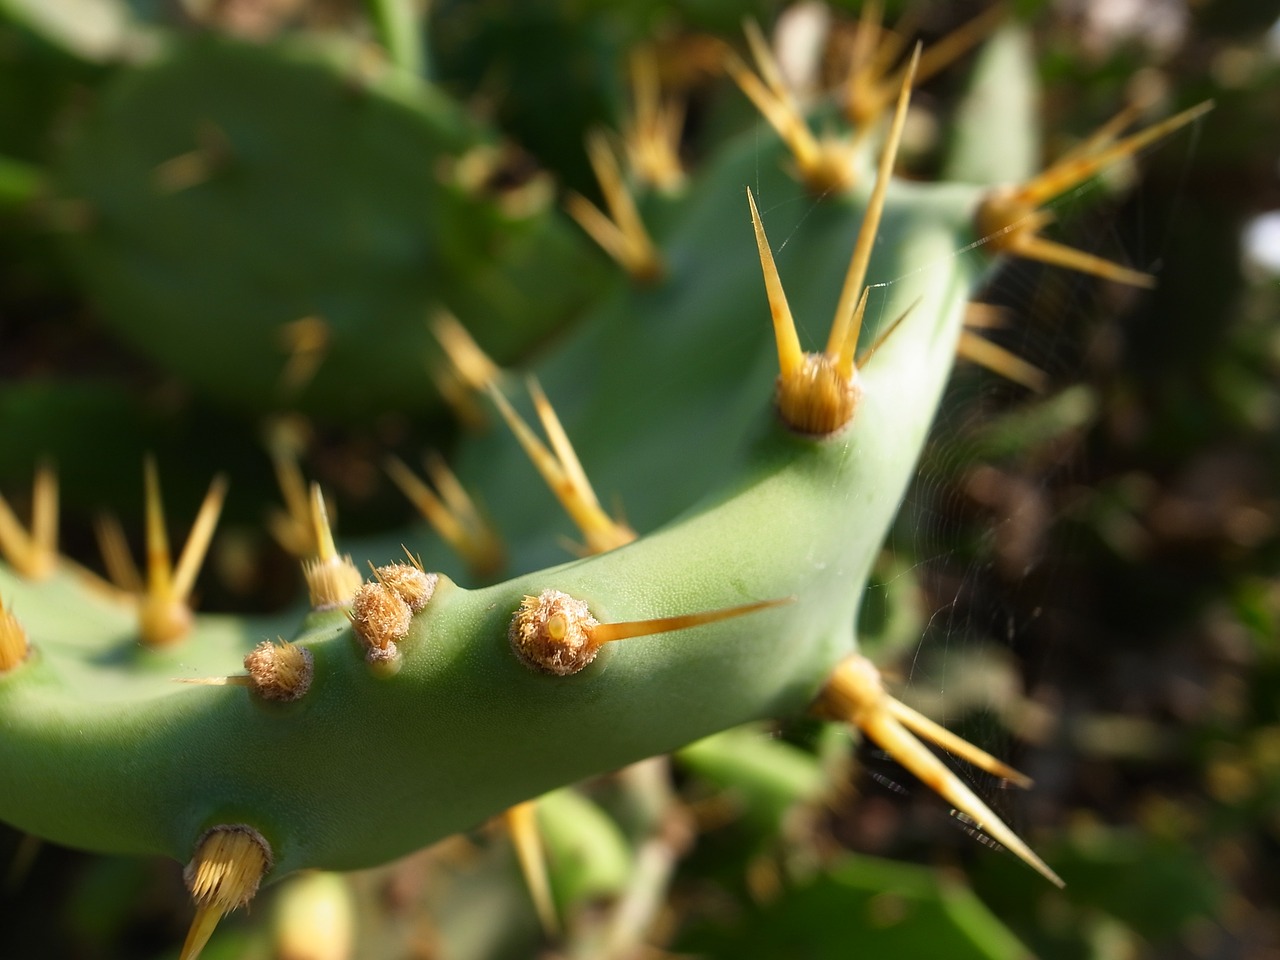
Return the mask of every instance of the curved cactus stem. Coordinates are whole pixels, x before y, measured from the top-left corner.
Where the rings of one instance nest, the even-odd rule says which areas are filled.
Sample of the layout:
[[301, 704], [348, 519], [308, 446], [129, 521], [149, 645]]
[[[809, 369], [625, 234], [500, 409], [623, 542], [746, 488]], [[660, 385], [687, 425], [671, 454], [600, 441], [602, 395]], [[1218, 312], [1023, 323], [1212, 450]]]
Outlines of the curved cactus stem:
[[24, 528], [4, 497], [0, 494], [0, 554], [24, 577], [34, 580], [46, 579], [55, 571], [58, 559], [58, 525], [59, 509], [58, 484], [56, 472], [50, 464], [42, 463], [37, 468], [34, 477], [31, 504], [32, 517], [30, 531]]
[[837, 666], [818, 700], [817, 709], [821, 714], [853, 724], [926, 785], [974, 821], [977, 826], [1060, 888], [1065, 884], [987, 805], [913, 735], [912, 730], [955, 752], [960, 747], [959, 755], [1016, 782], [1024, 782], [1026, 778], [895, 701], [884, 691], [879, 671], [863, 656], [856, 654], [847, 658]]

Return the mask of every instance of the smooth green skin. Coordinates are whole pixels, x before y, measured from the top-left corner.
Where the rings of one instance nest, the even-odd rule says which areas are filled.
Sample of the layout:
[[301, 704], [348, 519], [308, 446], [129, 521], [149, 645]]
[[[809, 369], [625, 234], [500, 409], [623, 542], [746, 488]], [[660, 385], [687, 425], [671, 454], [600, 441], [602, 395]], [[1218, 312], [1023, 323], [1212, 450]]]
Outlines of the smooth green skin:
[[[73, 126], [52, 178], [55, 194], [85, 208], [86, 225], [61, 235], [72, 264], [104, 320], [131, 345], [208, 396], [241, 409], [266, 413], [285, 407], [358, 423], [387, 410], [407, 415], [440, 408], [425, 362], [440, 352], [425, 320], [442, 307], [486, 318], [482, 343], [501, 360], [520, 355], [572, 316], [599, 285], [601, 273], [586, 239], [552, 206], [519, 217], [448, 179], [451, 160], [497, 139], [441, 92], [395, 72], [362, 72], [357, 51], [296, 45], [260, 46], [202, 37], [177, 42], [152, 63], [123, 71], [102, 89], [85, 119]], [[284, 326], [308, 315], [321, 317], [328, 327], [329, 345], [314, 378], [291, 393], [281, 385], [288, 354]], [[207, 179], [176, 191], [158, 188], [157, 168], [198, 148], [213, 157]]]
[[[849, 196], [815, 203], [783, 174], [776, 140], [753, 134], [715, 161], [658, 237], [671, 269], [663, 285], [642, 291], [623, 284], [539, 370], [606, 504], [617, 491], [643, 539], [608, 554], [545, 569], [560, 515], [509, 437], [497, 432], [470, 444], [461, 461], [515, 543], [514, 569], [537, 570], [482, 589], [465, 590], [446, 579], [403, 643], [404, 668], [393, 678], [377, 678], [366, 666], [342, 611], [308, 616], [294, 637], [316, 656], [316, 682], [302, 702], [284, 705], [260, 702], [243, 688], [178, 686], [170, 678], [229, 675], [258, 639], [293, 632], [287, 621], [202, 617], [195, 633], [173, 651], [141, 651], [128, 612], [97, 601], [66, 579], [27, 585], [0, 567], [0, 595], [23, 620], [38, 650], [33, 659], [0, 679], [0, 770], [15, 771], [0, 798], [0, 818], [36, 835], [92, 850], [189, 858], [201, 832], [219, 823], [247, 823], [260, 830], [274, 848], [276, 877], [304, 867], [347, 869], [375, 865], [477, 823], [512, 804], [752, 720], [803, 713], [839, 659], [857, 649], [853, 625], [872, 563], [911, 476], [950, 368], [965, 305], [987, 262], [967, 247], [976, 188], [893, 184], [871, 269], [877, 287], [863, 342], [914, 303], [913, 311], [862, 371], [865, 394], [853, 424], [829, 438], [799, 437], [778, 422], [770, 400], [776, 361], [743, 188], [754, 184], [804, 342], [824, 340], [869, 185]], [[636, 620], [789, 597], [788, 605], [713, 625], [610, 645], [588, 670], [568, 679], [538, 675], [515, 661], [506, 640], [508, 624], [523, 595], [556, 588], [586, 600], [602, 621]], [[389, 546], [375, 558], [385, 563], [400, 551]]]

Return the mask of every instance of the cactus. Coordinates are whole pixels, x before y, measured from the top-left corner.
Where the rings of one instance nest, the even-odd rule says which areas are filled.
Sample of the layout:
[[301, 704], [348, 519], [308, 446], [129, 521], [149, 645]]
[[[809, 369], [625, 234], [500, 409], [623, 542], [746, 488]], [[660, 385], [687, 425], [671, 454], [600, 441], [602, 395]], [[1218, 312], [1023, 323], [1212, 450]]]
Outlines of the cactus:
[[[756, 68], [728, 53], [727, 70], [769, 120], [718, 148], [689, 180], [635, 201], [607, 138], [589, 145], [609, 213], [578, 197], [569, 209], [626, 269], [610, 280], [584, 267], [584, 244], [550, 207], [516, 215], [456, 179], [459, 158], [486, 140], [442, 94], [402, 76], [372, 83], [285, 45], [257, 48], [203, 38], [122, 74], [77, 133], [54, 176], [55, 189], [85, 204], [87, 224], [66, 238], [71, 261], [118, 331], [201, 392], [255, 410], [289, 403], [352, 418], [392, 407], [424, 412], [437, 401], [423, 359], [449, 356], [453, 381], [482, 390], [519, 440], [498, 429], [462, 440], [428, 487], [398, 460], [388, 470], [441, 529], [351, 544], [373, 577], [335, 546], [318, 489], [305, 504], [307, 608], [268, 616], [192, 614], [189, 597], [225, 491], [216, 480], [176, 564], [171, 561], [155, 463], [146, 467], [147, 557], [141, 575], [115, 550], [116, 588], [57, 555], [54, 475], [39, 471], [30, 532], [0, 503], [0, 769], [17, 772], [0, 798], [0, 819], [35, 835], [90, 850], [178, 859], [198, 909], [183, 957], [197, 956], [222, 914], [249, 903], [260, 885], [305, 869], [351, 870], [380, 864], [507, 811], [528, 837], [526, 800], [688, 745], [691, 768], [721, 769], [711, 735], [763, 719], [814, 716], [855, 726], [1051, 881], [1058, 876], [916, 738], [929, 740], [1000, 777], [1025, 784], [1023, 776], [890, 697], [857, 626], [861, 598], [924, 445], [957, 352], [982, 353], [964, 327], [968, 302], [1002, 255], [1030, 256], [1134, 284], [1149, 278], [1043, 238], [1043, 203], [1204, 112], [1198, 106], [1127, 140], [1095, 144], [1015, 187], [893, 178], [918, 52], [897, 80], [864, 76], [855, 138], [821, 142], [810, 131], [758, 33], [748, 31]], [[550, 336], [552, 324], [580, 311], [552, 347], [521, 362], [545, 441], [523, 420], [525, 381], [487, 360], [476, 339], [508, 362]], [[531, 457], [585, 543], [582, 558], [565, 563], [559, 539], [571, 528], [525, 458]], [[328, 223], [320, 195], [355, 184], [350, 222]], [[302, 155], [341, 152], [314, 185], [296, 176]], [[835, 311], [825, 349], [806, 353], [804, 340]], [[281, 329], [311, 317], [300, 344], [282, 350]], [[596, 490], [621, 497], [626, 523], [603, 510]], [[422, 322], [427, 304], [448, 305], [457, 321]], [[292, 278], [313, 272], [324, 282], [296, 293]], [[996, 352], [989, 362], [1017, 375], [1016, 359]], [[279, 92], [259, 101], [235, 84]], [[274, 127], [296, 122], [297, 141]]]

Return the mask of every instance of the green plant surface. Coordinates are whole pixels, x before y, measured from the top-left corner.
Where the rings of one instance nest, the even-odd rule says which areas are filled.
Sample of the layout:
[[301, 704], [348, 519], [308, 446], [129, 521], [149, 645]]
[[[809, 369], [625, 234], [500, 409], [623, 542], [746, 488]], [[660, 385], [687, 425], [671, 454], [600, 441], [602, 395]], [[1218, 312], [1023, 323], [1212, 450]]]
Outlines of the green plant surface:
[[[1112, 944], [1200, 943], [1228, 913], [1230, 883], [1198, 879], [1199, 850], [1265, 819], [1275, 777], [1265, 729], [1275, 728], [1273, 686], [1260, 671], [1250, 713], [1224, 711], [1164, 736], [1113, 715], [1093, 716], [1024, 693], [1011, 656], [978, 654], [1005, 627], [976, 625], [945, 565], [967, 563], [984, 590], [1013, 584], [1007, 646], [1039, 628], [1041, 581], [1057, 464], [1083, 445], [1132, 434], [1173, 462], [1189, 443], [1175, 428], [1140, 429], [1116, 414], [1143, 392], [1121, 373], [1031, 399], [954, 368], [970, 300], [1001, 285], [1005, 231], [983, 232], [990, 185], [1030, 177], [1042, 156], [1038, 86], [1062, 61], [1036, 66], [1030, 22], [1006, 26], [978, 53], [973, 71], [924, 89], [923, 104], [948, 132], [930, 144], [917, 128], [912, 168], [942, 170], [939, 182], [897, 175], [889, 183], [869, 265], [854, 418], [829, 431], [799, 432], [780, 413], [779, 359], [746, 191], [754, 197], [804, 347], [821, 345], [872, 199], [884, 129], [869, 130], [846, 157], [853, 184], [812, 191], [796, 179], [797, 160], [764, 121], [740, 129], [744, 99], [726, 86], [698, 79], [687, 133], [701, 161], [678, 189], [660, 193], [632, 184], [663, 270], [649, 283], [610, 268], [548, 198], [549, 182], [497, 134], [527, 131], [539, 85], [509, 79], [516, 68], [556, 79], [645, 33], [661, 19], [644, 3], [619, 11], [545, 3], [530, 15], [573, 47], [551, 65], [481, 17], [465, 48], [421, 51], [403, 5], [375, 5], [359, 28], [391, 48], [384, 63], [351, 39], [305, 35], [253, 42], [153, 25], [148, 51], [88, 68], [74, 50], [44, 93], [55, 99], [70, 76], [89, 86], [54, 135], [31, 126], [0, 169], [5, 244], [39, 236], [19, 300], [97, 338], [88, 379], [58, 369], [67, 347], [32, 320], [0, 333], [0, 417], [22, 426], [0, 460], [5, 489], [47, 450], [58, 450], [69, 503], [62, 548], [79, 557], [88, 538], [85, 495], [121, 488], [149, 447], [188, 503], [224, 451], [231, 471], [230, 535], [216, 542], [208, 608], [174, 646], [152, 646], [126, 593], [65, 559], [43, 580], [0, 563], [0, 602], [31, 648], [0, 676], [0, 821], [57, 845], [200, 864], [209, 831], [245, 824], [267, 845], [266, 884], [312, 869], [379, 871], [316, 885], [352, 891], [365, 956], [392, 956], [428, 941], [458, 960], [529, 956], [546, 937], [568, 956], [621, 956], [644, 941], [669, 903], [662, 943], [706, 956], [842, 955], [875, 946], [911, 955], [1082, 957]], [[953, 871], [838, 851], [861, 828], [842, 793], [844, 733], [819, 734], [819, 716], [876, 731], [886, 703], [833, 692], [858, 654], [885, 669], [903, 649], [927, 669], [935, 644], [951, 645], [944, 673], [977, 661], [997, 693], [957, 689], [942, 707], [981, 743], [1002, 738], [972, 718], [988, 710], [1046, 760], [1050, 789], [1064, 778], [1063, 744], [1151, 759], [1196, 742], [1209, 808], [1068, 844], [1033, 841], [1071, 886], [1065, 894], [975, 842], [958, 856], [896, 847], [927, 861], [998, 859], [976, 882], [990, 913]], [[230, 586], [289, 569], [248, 527], [279, 500], [255, 439], [298, 412], [310, 417], [308, 466], [336, 490], [342, 542], [361, 570], [409, 556], [441, 577], [383, 659], [343, 599], [324, 610], [259, 586], [244, 603]], [[639, 536], [611, 550], [566, 561], [577, 530], [485, 400], [480, 430], [442, 426], [441, 347], [428, 321], [447, 309], [505, 366], [488, 385], [528, 415], [527, 374], [543, 385], [602, 502]], [[1100, 567], [1126, 585], [1131, 632], [1167, 586], [1158, 545], [1198, 517], [1194, 475], [1183, 494], [1135, 466], [1055, 505]], [[410, 461], [426, 444], [440, 449], [504, 540], [498, 571], [468, 571], [445, 541], [393, 505], [376, 469], [391, 450]], [[524, 600], [551, 588], [584, 601], [603, 626], [742, 608], [733, 615], [605, 644], [592, 663], [570, 677], [537, 673], [512, 652], [510, 626]], [[1226, 553], [1253, 589], [1186, 578], [1157, 623], [1217, 615], [1253, 630], [1256, 658], [1274, 657], [1273, 570]], [[1194, 417], [1201, 438], [1223, 423], [1249, 439], [1266, 423], [1265, 319], [1232, 354], [1215, 353], [1213, 408]], [[560, 932], [542, 930], [506, 839], [490, 834], [384, 867], [535, 799]], [[578, 143], [589, 118], [628, 119], [621, 75], [579, 81], [555, 115], [561, 132], [523, 145], [584, 192]], [[83, 887], [71, 935], [82, 949], [128, 936], [123, 893], [147, 889], [145, 875], [122, 868]], [[308, 652], [315, 674], [296, 702], [271, 702], [240, 682], [247, 653], [278, 637]], [[1242, 494], [1222, 508], [1226, 541], [1273, 543], [1270, 501]], [[231, 920], [203, 955], [274, 956], [276, 934]], [[301, 376], [289, 325], [311, 318], [323, 341]], [[1043, 342], [1009, 327], [983, 335], [1047, 364]], [[939, 557], [929, 557], [932, 518], [954, 512]], [[811, 110], [819, 130], [844, 123], [824, 102]], [[463, 51], [493, 44], [487, 70]], [[630, 766], [669, 753], [676, 778], [663, 766]], [[963, 775], [990, 801], [987, 774]], [[1153, 550], [1154, 573], [1129, 571]], [[1156, 406], [1185, 409], [1166, 389]]]

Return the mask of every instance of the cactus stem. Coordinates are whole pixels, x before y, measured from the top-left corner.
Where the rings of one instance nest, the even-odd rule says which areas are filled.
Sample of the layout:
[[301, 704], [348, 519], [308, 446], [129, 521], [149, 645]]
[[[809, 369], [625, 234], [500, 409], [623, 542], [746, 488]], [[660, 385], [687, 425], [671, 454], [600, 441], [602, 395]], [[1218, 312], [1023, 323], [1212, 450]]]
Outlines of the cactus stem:
[[427, 459], [428, 474], [436, 490], [421, 479], [401, 460], [393, 456], [387, 458], [383, 465], [390, 478], [441, 538], [465, 560], [475, 575], [482, 577], [496, 573], [505, 563], [504, 550], [499, 536], [441, 457], [433, 452]]
[[570, 193], [566, 199], [566, 207], [569, 213], [596, 242], [638, 282], [647, 283], [661, 279], [664, 269], [661, 259], [645, 227], [620, 171], [615, 154], [604, 131], [594, 130], [587, 135], [586, 146], [589, 159], [600, 186], [610, 214], [606, 214], [580, 194]]
[[957, 353], [959, 357], [979, 365], [1037, 393], [1044, 393], [1048, 385], [1048, 378], [1046, 373], [1008, 350], [965, 328], [961, 331], [957, 346]]
[[498, 380], [501, 370], [478, 345], [463, 325], [450, 313], [441, 310], [430, 323], [430, 327], [447, 356], [462, 383], [472, 390], [481, 391]]
[[732, 607], [640, 621], [601, 623], [591, 613], [586, 603], [558, 590], [546, 589], [537, 596], [526, 595], [512, 618], [509, 630], [509, 641], [518, 659], [535, 670], [559, 676], [567, 676], [579, 672], [591, 663], [606, 643], [686, 629], [736, 617], [793, 602], [791, 597], [759, 601]]
[[994, 254], [1003, 252], [1091, 274], [1117, 282], [1148, 288], [1154, 286], [1155, 280], [1150, 274], [1133, 270], [1039, 236], [1038, 231], [1052, 219], [1052, 214], [1036, 209], [1042, 204], [1054, 199], [1090, 179], [1106, 167], [1133, 155], [1153, 142], [1198, 119], [1215, 106], [1212, 101], [1205, 101], [1108, 146], [1100, 146], [1113, 136], [1114, 120], [1070, 153], [1024, 184], [993, 189], [984, 197], [975, 216], [975, 227]]
[[623, 126], [623, 138], [630, 166], [637, 178], [664, 192], [672, 193], [680, 189], [686, 178], [680, 162], [679, 150], [685, 115], [684, 103], [674, 100], [662, 101], [656, 57], [651, 46], [642, 46], [632, 53], [629, 63], [634, 115]]
[[147, 572], [145, 588], [139, 600], [139, 621], [141, 642], [149, 646], [162, 646], [175, 642], [189, 631], [192, 619], [189, 599], [217, 523], [227, 488], [225, 477], [214, 477], [198, 512], [176, 566], [172, 565], [157, 472], [154, 459], [147, 456], [144, 465], [146, 521], [146, 562]]
[[331, 326], [320, 316], [309, 315], [282, 325], [279, 331], [280, 341], [286, 353], [286, 360], [280, 375], [280, 389], [285, 395], [292, 396], [300, 392], [315, 376], [326, 356], [332, 340]]
[[23, 576], [32, 580], [45, 579], [53, 573], [58, 561], [57, 549], [59, 506], [57, 472], [46, 462], [37, 467], [34, 478], [31, 505], [32, 519], [29, 533], [20, 523], [4, 497], [0, 495], [0, 553]]
[[29, 641], [25, 630], [15, 616], [5, 606], [2, 598], [0, 598], [0, 675], [15, 668], [27, 658], [30, 648]]
[[749, 19], [744, 25], [744, 31], [761, 74], [756, 75], [732, 50], [726, 49], [723, 56], [723, 67], [743, 92], [752, 102], [791, 152], [800, 179], [810, 191], [820, 196], [833, 192], [845, 192], [853, 186], [856, 179], [854, 143], [845, 138], [818, 138], [813, 134], [784, 81], [775, 59], [757, 24]]
[[856, 654], [847, 658], [836, 667], [818, 699], [817, 709], [822, 715], [852, 724], [959, 811], [972, 818], [978, 826], [996, 841], [1013, 852], [1057, 886], [1065, 884], [1010, 828], [918, 739], [917, 734], [998, 775], [1025, 786], [1030, 782], [1025, 777], [888, 696], [884, 689], [879, 671], [865, 657]]
[[181, 952], [180, 960], [196, 960], [211, 936], [222, 916], [233, 910], [247, 905], [255, 895], [263, 877], [271, 869], [272, 859], [268, 842], [255, 830], [243, 824], [214, 827], [200, 839], [194, 856], [184, 871], [184, 879], [196, 905], [196, 914]]
[[560, 935], [561, 929], [552, 894], [544, 846], [537, 821], [536, 801], [531, 800], [517, 804], [507, 809], [503, 815], [503, 820], [511, 839], [527, 887], [544, 934], [554, 939]]
[[526, 453], [584, 537], [587, 551], [593, 554], [603, 553], [636, 540], [636, 534], [629, 526], [608, 516], [601, 507], [581, 465], [552, 407], [535, 380], [530, 378], [529, 387], [537, 412], [554, 450], [547, 449], [494, 384], [489, 387], [489, 392], [496, 406]]

